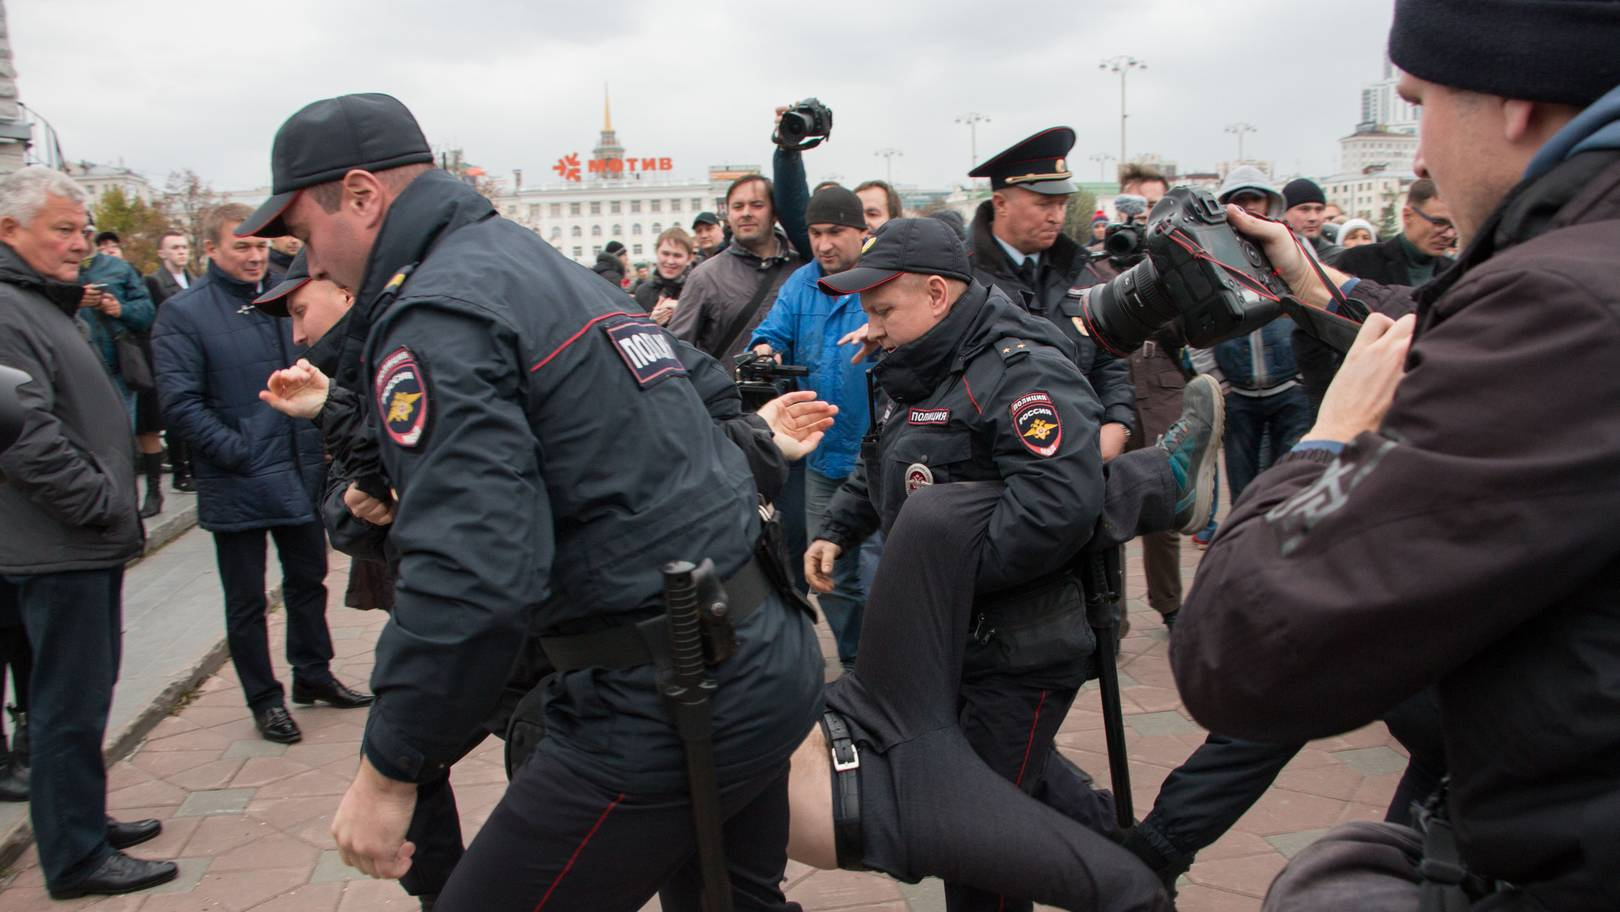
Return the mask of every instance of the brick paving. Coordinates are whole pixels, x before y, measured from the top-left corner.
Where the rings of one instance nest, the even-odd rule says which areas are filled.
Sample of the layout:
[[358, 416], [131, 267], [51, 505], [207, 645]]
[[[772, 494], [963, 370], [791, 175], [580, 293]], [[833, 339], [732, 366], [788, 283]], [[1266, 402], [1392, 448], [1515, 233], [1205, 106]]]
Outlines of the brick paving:
[[[259, 739], [228, 664], [110, 771], [109, 808], [119, 818], [157, 817], [164, 821], [164, 834], [131, 854], [180, 861], [179, 881], [139, 894], [56, 903], [46, 897], [33, 848], [0, 878], [0, 911], [96, 909], [100, 912], [247, 912], [368, 912], [417, 908], [395, 883], [370, 880], [339, 863], [328, 829], [338, 801], [356, 768], [364, 711], [293, 707], [305, 737], [297, 746], [274, 745]], [[1381, 819], [1405, 757], [1381, 724], [1311, 744], [1285, 770], [1274, 787], [1225, 837], [1204, 851], [1182, 883], [1178, 907], [1185, 912], [1256, 910], [1268, 884], [1289, 857], [1331, 825], [1352, 819]], [[1177, 697], [1166, 659], [1167, 631], [1144, 603], [1139, 554], [1133, 545], [1129, 559], [1132, 633], [1122, 643], [1121, 665], [1134, 797], [1139, 814], [1145, 814], [1163, 778], [1202, 741], [1202, 730], [1188, 718]], [[791, 863], [787, 894], [810, 911], [931, 912], [945, 908], [938, 882], [904, 885], [876, 875], [817, 871]], [[337, 556], [329, 583], [333, 595], [329, 618], [337, 654], [333, 669], [344, 681], [362, 683], [369, 678], [372, 645], [386, 617], [340, 606], [347, 565]], [[492, 739], [453, 770], [464, 830], [470, 839], [505, 788], [499, 742]], [[1095, 688], [1087, 687], [1057, 736], [1062, 751], [1106, 783], [1106, 754]], [[1199, 553], [1187, 542], [1182, 556], [1189, 582]], [[272, 652], [281, 653], [281, 614], [272, 618]], [[278, 673], [288, 681], [285, 665], [278, 657]]]

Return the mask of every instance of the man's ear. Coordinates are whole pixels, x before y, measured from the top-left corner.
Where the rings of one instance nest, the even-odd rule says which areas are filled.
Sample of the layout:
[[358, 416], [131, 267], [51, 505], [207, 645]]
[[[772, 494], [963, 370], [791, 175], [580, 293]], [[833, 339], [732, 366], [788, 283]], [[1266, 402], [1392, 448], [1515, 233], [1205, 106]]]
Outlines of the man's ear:
[[343, 190], [342, 208], [353, 207], [353, 211], [364, 219], [364, 224], [368, 227], [380, 226], [384, 209], [384, 188], [374, 174], [356, 168], [346, 173], [340, 182]]
[[1516, 143], [1524, 139], [1529, 133], [1536, 119], [1536, 103], [1527, 100], [1511, 99], [1502, 99], [1503, 137], [1511, 143]]

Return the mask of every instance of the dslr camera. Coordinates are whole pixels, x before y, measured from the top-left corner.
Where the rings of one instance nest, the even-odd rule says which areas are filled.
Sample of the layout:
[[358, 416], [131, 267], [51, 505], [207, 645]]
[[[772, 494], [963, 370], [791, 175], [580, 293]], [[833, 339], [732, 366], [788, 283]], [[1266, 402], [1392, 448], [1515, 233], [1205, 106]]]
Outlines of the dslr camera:
[[1178, 320], [1189, 344], [1202, 348], [1253, 331], [1286, 312], [1308, 332], [1339, 352], [1346, 350], [1355, 337], [1355, 323], [1297, 303], [1261, 248], [1231, 228], [1224, 207], [1206, 190], [1176, 186], [1152, 210], [1141, 241], [1142, 259], [1113, 280], [1081, 291], [1079, 318], [1090, 336], [1115, 356], [1127, 356], [1162, 327]]
[[830, 137], [833, 119], [832, 110], [815, 98], [807, 98], [792, 105], [781, 117], [772, 137], [773, 142], [784, 149], [805, 150], [814, 148]]
[[748, 412], [755, 412], [766, 403], [796, 388], [795, 378], [809, 376], [808, 366], [779, 364], [773, 356], [747, 351], [736, 356], [735, 361], [738, 391], [743, 401], [743, 409]]

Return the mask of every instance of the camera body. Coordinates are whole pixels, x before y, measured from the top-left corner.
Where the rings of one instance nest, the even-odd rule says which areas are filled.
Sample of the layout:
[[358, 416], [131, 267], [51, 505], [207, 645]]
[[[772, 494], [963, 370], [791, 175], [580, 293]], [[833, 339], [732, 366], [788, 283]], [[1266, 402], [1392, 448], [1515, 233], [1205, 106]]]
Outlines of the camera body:
[[1228, 222], [1225, 209], [1208, 191], [1176, 186], [1153, 208], [1141, 244], [1144, 255], [1135, 265], [1107, 283], [1086, 289], [1080, 305], [1080, 318], [1091, 337], [1113, 354], [1127, 356], [1165, 324], [1179, 320], [1188, 343], [1201, 348], [1250, 332], [1283, 314], [1282, 300], [1291, 294], [1260, 247], [1235, 232]]
[[742, 398], [744, 411], [755, 412], [766, 403], [797, 387], [794, 378], [808, 376], [809, 370], [806, 366], [779, 364], [773, 356], [747, 351], [736, 356], [735, 362], [738, 391]]
[[833, 121], [832, 110], [815, 98], [807, 98], [792, 105], [782, 116], [772, 137], [774, 143], [786, 149], [806, 150], [814, 148], [830, 137]]

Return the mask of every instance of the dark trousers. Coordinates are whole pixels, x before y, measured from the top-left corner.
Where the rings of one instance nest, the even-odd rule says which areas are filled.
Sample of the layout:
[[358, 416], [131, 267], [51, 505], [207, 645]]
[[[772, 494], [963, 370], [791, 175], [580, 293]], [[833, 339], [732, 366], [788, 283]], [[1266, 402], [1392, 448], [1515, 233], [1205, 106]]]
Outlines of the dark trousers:
[[123, 567], [107, 569], [12, 577], [34, 659], [30, 683], [31, 817], [47, 886], [68, 887], [94, 870], [112, 851], [106, 840], [106, 775], [102, 747], [121, 656], [121, 594]]
[[1148, 602], [1151, 608], [1162, 616], [1167, 616], [1179, 611], [1181, 603], [1182, 583], [1180, 560], [1180, 533], [1173, 531], [1148, 534], [1141, 537], [1142, 555]]
[[[700, 907], [700, 883], [695, 855], [690, 802], [686, 794], [630, 794], [604, 787], [581, 776], [551, 756], [537, 753], [521, 768], [453, 874], [435, 907], [441, 912], [635, 912], [662, 887], [662, 907], [669, 912], [696, 912]], [[797, 910], [781, 894], [788, 830], [787, 764], [744, 781], [722, 784], [720, 801], [725, 818], [724, 845], [736, 910]]]
[[[401, 886], [412, 896], [433, 896], [441, 893], [465, 851], [460, 824], [458, 807], [447, 769], [443, 775], [418, 785], [416, 804], [405, 838], [416, 846], [411, 868], [400, 880]], [[451, 767], [483, 742], [488, 733], [479, 730], [450, 762]]]
[[[1297, 385], [1287, 390], [1263, 397], [1244, 396], [1232, 391], [1226, 395], [1226, 425], [1223, 440], [1228, 480], [1231, 486], [1231, 501], [1235, 503], [1250, 482], [1296, 444], [1312, 424], [1312, 410], [1306, 392]], [[1262, 440], [1269, 437], [1269, 456], [1262, 453]]]
[[[29, 711], [29, 681], [33, 668], [32, 655], [23, 623], [16, 586], [0, 577], [0, 696], [4, 696], [4, 673], [9, 669], [13, 696], [11, 703], [21, 714]], [[0, 751], [4, 750], [5, 740], [0, 736]]]
[[326, 542], [323, 525], [315, 522], [298, 525], [215, 533], [216, 557], [225, 595], [228, 648], [249, 707], [256, 711], [283, 703], [283, 688], [272, 670], [265, 618], [267, 607], [265, 591], [266, 533], [273, 537], [281, 564], [284, 597], [287, 613], [286, 653], [296, 681], [319, 685], [332, 679], [329, 667], [333, 649], [325, 618], [327, 592], [324, 581], [327, 571]]

